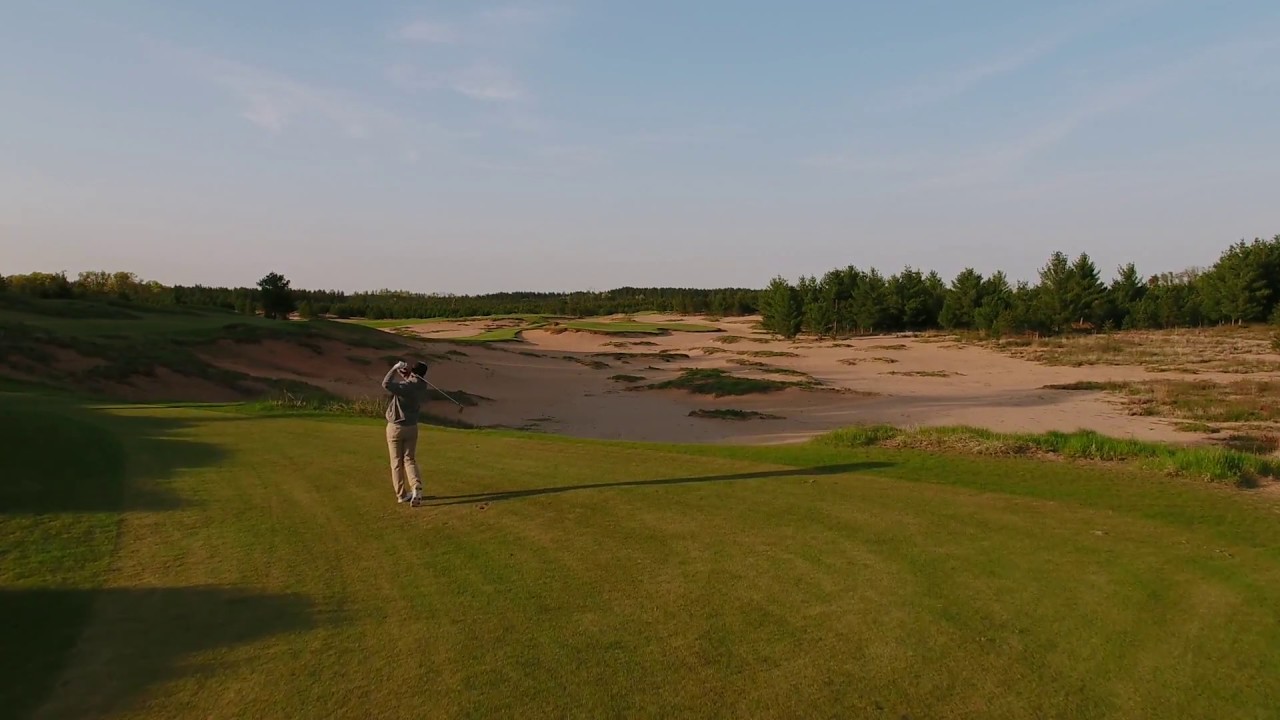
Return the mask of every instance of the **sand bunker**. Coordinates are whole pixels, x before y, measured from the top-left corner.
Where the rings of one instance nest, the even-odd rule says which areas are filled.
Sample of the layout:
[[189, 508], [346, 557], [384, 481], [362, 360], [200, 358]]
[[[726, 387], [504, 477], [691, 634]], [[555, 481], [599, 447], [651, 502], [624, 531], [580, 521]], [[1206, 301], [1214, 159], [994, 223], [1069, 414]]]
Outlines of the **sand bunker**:
[[[1008, 432], [1091, 429], [1113, 436], [1179, 442], [1205, 438], [1177, 430], [1170, 420], [1130, 415], [1119, 400], [1105, 393], [1042, 389], [1047, 385], [1084, 381], [1128, 381], [1177, 378], [1178, 374], [1149, 372], [1134, 366], [1049, 367], [977, 347], [905, 337], [783, 341], [754, 329], [755, 318], [713, 319], [667, 315], [635, 316], [639, 322], [687, 322], [716, 325], [722, 333], [674, 333], [639, 337], [539, 329], [523, 332], [523, 341], [462, 347], [464, 355], [434, 361], [429, 378], [444, 389], [461, 389], [490, 399], [466, 410], [462, 417], [472, 423], [539, 430], [581, 437], [672, 442], [782, 443], [800, 441], [845, 425], [884, 422], [901, 426], [971, 425]], [[262, 357], [244, 358], [234, 366], [243, 371], [264, 360], [288, 366], [290, 375], [350, 397], [378, 395], [385, 362], [364, 366], [348, 364], [338, 373], [329, 357], [298, 350], [282, 364], [278, 351], [263, 349]], [[737, 376], [809, 384], [768, 393], [718, 398], [681, 391], [635, 389], [674, 378], [690, 368], [718, 368]], [[737, 409], [776, 417], [766, 420], [734, 420], [689, 416], [692, 411]], [[483, 322], [430, 324], [443, 332], [471, 335], [491, 327]], [[438, 356], [455, 345], [445, 342], [414, 343], [419, 352]], [[452, 412], [445, 400], [431, 402], [434, 412]]]
[[[646, 441], [765, 444], [801, 441], [838, 427], [878, 422], [903, 426], [970, 425], [1007, 432], [1091, 429], [1113, 436], [1177, 442], [1208, 440], [1167, 419], [1131, 415], [1121, 398], [1103, 392], [1052, 390], [1045, 386], [1082, 382], [1165, 380], [1181, 378], [1237, 380], [1240, 375], [1157, 373], [1133, 366], [1058, 367], [1041, 364], [985, 348], [928, 338], [900, 337], [784, 341], [758, 331], [754, 318], [715, 319], [652, 314], [632, 319], [649, 323], [689, 322], [718, 327], [719, 333], [678, 332], [637, 336], [537, 329], [525, 331], [520, 342], [454, 344], [444, 339], [520, 325], [518, 319], [426, 323], [414, 326], [423, 339], [405, 339], [410, 347], [401, 353], [354, 348], [336, 341], [239, 343], [226, 341], [201, 349], [200, 356], [212, 365], [253, 377], [301, 381], [347, 398], [384, 398], [379, 382], [395, 357], [429, 359], [431, 380], [444, 390], [460, 390], [480, 397], [460, 418], [477, 425], [530, 429], [581, 437]], [[213, 383], [164, 370], [104, 389], [123, 400], [236, 400], [244, 394]], [[696, 369], [721, 371], [771, 391], [719, 398], [678, 389], [647, 389]], [[94, 361], [63, 352], [55, 357], [65, 371], [92, 371]], [[441, 396], [430, 400], [428, 411], [457, 418], [456, 408]], [[268, 385], [249, 383], [248, 389], [264, 390]]]

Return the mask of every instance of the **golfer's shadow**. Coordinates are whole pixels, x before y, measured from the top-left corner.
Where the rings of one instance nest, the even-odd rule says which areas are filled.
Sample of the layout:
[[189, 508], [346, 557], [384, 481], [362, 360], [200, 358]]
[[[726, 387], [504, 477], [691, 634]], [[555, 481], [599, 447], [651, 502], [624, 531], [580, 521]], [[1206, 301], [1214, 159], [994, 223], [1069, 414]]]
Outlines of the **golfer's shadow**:
[[858, 462], [810, 467], [706, 476], [628, 481], [559, 486], [500, 492], [478, 493], [435, 497], [428, 504], [432, 506], [444, 506], [480, 503], [487, 503], [579, 491], [636, 487], [650, 487], [736, 481], [760, 480], [778, 478], [834, 475], [869, 471], [891, 467], [893, 463], [881, 462]]

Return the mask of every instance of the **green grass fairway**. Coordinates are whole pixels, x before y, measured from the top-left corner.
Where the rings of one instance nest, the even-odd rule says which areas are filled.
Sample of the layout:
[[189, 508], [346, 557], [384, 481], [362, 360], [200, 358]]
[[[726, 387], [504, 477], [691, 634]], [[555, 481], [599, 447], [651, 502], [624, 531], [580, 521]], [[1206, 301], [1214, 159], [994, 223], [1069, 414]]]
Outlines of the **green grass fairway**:
[[418, 339], [434, 342], [442, 342], [466, 344], [480, 344], [498, 342], [516, 342], [521, 340], [521, 333], [525, 331], [543, 327], [539, 324], [520, 327], [500, 328], [483, 332], [475, 335], [462, 337], [445, 338], [425, 336]]
[[601, 333], [635, 334], [642, 335], [647, 334], [656, 335], [674, 332], [707, 333], [719, 332], [719, 329], [713, 326], [689, 323], [674, 322], [670, 323], [650, 323], [619, 321], [587, 321], [570, 321], [563, 324], [568, 329]]
[[412, 325], [451, 322], [474, 321], [521, 320], [531, 324], [543, 324], [553, 317], [533, 314], [509, 314], [507, 315], [479, 316], [460, 318], [447, 317], [373, 320], [360, 318], [343, 321], [349, 323], [377, 329], [387, 329]]
[[1132, 467], [938, 455], [918, 451], [812, 445], [776, 448], [672, 447], [589, 442], [503, 432], [424, 429], [419, 453], [434, 501], [420, 509], [396, 505], [391, 496], [381, 423], [341, 418], [261, 416], [212, 407], [85, 407], [70, 400], [0, 392], [0, 613], [5, 625], [0, 663], [0, 706], [5, 716], [172, 718], [705, 718], [1275, 718], [1280, 684], [1280, 500], [1273, 495], [1162, 477]]

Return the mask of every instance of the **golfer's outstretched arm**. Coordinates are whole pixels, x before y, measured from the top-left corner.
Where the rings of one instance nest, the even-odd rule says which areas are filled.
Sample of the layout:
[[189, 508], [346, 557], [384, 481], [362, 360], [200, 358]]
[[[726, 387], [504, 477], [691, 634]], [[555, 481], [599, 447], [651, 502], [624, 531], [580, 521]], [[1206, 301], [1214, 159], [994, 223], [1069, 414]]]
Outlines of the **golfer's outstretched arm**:
[[399, 394], [403, 391], [404, 381], [399, 376], [401, 363], [397, 363], [397, 365], [392, 367], [382, 382], [382, 387], [386, 390], [395, 394]]

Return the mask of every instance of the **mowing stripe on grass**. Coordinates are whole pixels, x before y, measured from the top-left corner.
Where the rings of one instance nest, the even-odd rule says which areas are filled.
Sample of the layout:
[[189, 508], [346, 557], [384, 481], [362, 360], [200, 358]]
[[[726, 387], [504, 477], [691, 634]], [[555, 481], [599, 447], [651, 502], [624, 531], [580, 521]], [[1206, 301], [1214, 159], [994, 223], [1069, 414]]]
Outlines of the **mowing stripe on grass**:
[[1164, 478], [1139, 469], [828, 445], [750, 448], [603, 443], [509, 432], [424, 429], [419, 454], [430, 499], [423, 509], [397, 505], [391, 495], [381, 422], [263, 416], [199, 409], [121, 407], [110, 411], [113, 421], [155, 437], [158, 447], [125, 445], [160, 462], [133, 483], [163, 487], [173, 501], [160, 507], [128, 504], [114, 562], [61, 686], [42, 708], [49, 716], [218, 717], [815, 717], [1014, 717], [1266, 716], [1280, 686], [1280, 535], [1273, 506], [1249, 494]]

